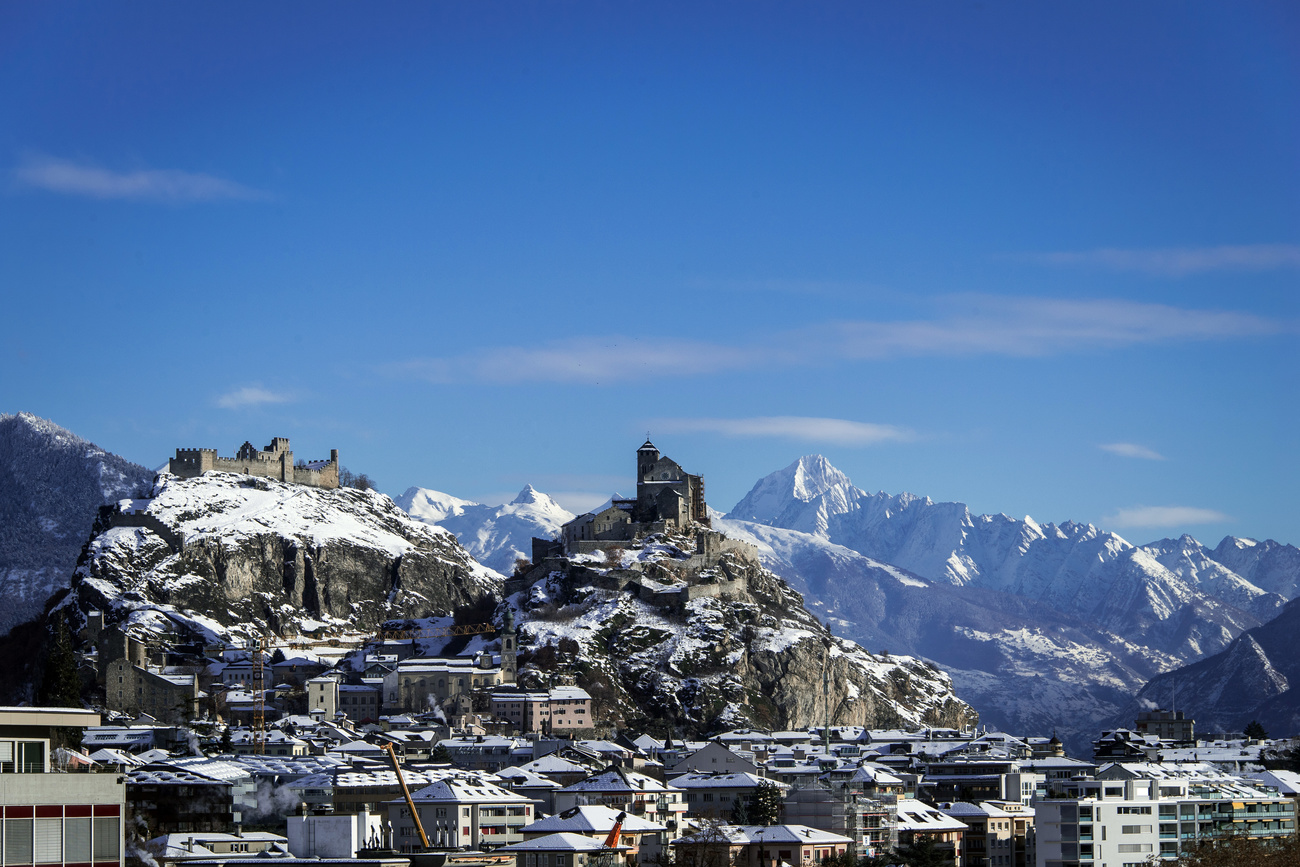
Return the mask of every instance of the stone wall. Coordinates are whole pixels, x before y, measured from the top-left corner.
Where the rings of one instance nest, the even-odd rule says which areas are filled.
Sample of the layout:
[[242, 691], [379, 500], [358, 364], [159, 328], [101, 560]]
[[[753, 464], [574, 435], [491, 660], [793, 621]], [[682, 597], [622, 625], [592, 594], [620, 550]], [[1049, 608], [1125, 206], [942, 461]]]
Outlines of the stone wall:
[[330, 459], [307, 462], [305, 466], [296, 466], [288, 438], [276, 437], [266, 449], [258, 450], [246, 441], [233, 458], [218, 457], [215, 449], [200, 448], [176, 449], [176, 455], [169, 463], [169, 472], [181, 478], [193, 478], [210, 471], [222, 471], [262, 477], [325, 488], [337, 488], [339, 484], [338, 450], [331, 450]]

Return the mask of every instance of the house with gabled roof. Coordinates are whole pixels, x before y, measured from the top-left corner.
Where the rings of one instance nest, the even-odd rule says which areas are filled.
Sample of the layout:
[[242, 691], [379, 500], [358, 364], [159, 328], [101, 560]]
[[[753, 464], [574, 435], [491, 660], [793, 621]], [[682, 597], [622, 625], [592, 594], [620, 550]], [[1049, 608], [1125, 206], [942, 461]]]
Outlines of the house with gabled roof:
[[[495, 848], [523, 841], [522, 828], [534, 820], [534, 805], [531, 799], [496, 785], [477, 775], [460, 775], [436, 781], [412, 793], [421, 824], [432, 845], [450, 848]], [[422, 845], [405, 799], [397, 798], [386, 802], [388, 819], [394, 830], [394, 846], [409, 853]]]
[[555, 806], [559, 811], [584, 804], [598, 804], [667, 825], [669, 821], [680, 823], [687, 809], [683, 791], [653, 778], [612, 764], [606, 770], [564, 787], [555, 793]]

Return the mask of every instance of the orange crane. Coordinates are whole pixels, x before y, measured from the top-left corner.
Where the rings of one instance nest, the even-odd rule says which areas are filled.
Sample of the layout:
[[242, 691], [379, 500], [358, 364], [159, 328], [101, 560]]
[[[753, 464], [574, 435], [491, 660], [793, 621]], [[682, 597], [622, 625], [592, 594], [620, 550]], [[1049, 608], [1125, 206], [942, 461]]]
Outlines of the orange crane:
[[398, 759], [391, 743], [383, 743], [383, 748], [387, 752], [420, 839], [425, 850], [430, 849], [430, 844], [401, 769]]
[[621, 828], [626, 817], [626, 812], [620, 812], [616, 818], [615, 824], [602, 846], [606, 849], [613, 850], [617, 849], [620, 838]]

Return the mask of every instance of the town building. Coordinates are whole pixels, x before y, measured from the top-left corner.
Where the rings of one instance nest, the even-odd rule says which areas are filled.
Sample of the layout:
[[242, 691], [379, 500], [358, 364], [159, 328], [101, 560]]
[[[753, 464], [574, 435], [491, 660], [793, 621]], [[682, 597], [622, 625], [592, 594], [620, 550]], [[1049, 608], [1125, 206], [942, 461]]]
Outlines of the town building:
[[751, 773], [711, 773], [689, 773], [673, 777], [671, 782], [674, 787], [683, 790], [688, 812], [692, 817], [720, 819], [728, 823], [743, 822], [746, 817], [754, 817], [754, 794], [762, 787], [773, 787], [780, 791], [779, 797], [783, 797], [790, 786], [766, 779]]
[[826, 859], [840, 856], [846, 853], [853, 842], [848, 837], [797, 824], [770, 825], [723, 825], [673, 840], [672, 844], [679, 864], [695, 867], [718, 867], [723, 864], [738, 867], [771, 867], [775, 864], [787, 864], [793, 867], [812, 867]]
[[635, 864], [628, 854], [628, 847], [621, 845], [610, 848], [602, 841], [579, 834], [564, 832], [558, 832], [502, 847], [497, 853], [514, 855], [516, 867], [585, 867], [598, 865]]
[[146, 843], [145, 847], [159, 867], [179, 867], [198, 860], [222, 860], [266, 853], [268, 857], [277, 856], [282, 857], [289, 854], [286, 837], [274, 833], [250, 831], [246, 833], [214, 833], [210, 832], [172, 833], [153, 838]]
[[672, 764], [668, 773], [675, 775], [693, 772], [748, 773], [754, 774], [758, 773], [758, 767], [752, 762], [722, 743], [716, 741], [711, 741]]
[[1296, 827], [1296, 802], [1274, 791], [1258, 788], [1253, 782], [1201, 766], [1127, 765], [1120, 770], [1115, 766], [1102, 767], [1097, 777], [1062, 783], [1063, 796], [1045, 799], [1036, 804], [1037, 867], [1081, 867], [1093, 864], [1140, 864], [1152, 859], [1174, 858], [1199, 841], [1242, 835], [1256, 840], [1283, 839], [1294, 835]]
[[671, 822], [682, 828], [681, 820], [687, 809], [681, 790], [646, 775], [612, 765], [605, 770], [556, 791], [555, 804], [557, 810], [563, 811], [582, 804], [597, 804], [629, 813], [666, 826]]
[[943, 813], [936, 808], [918, 800], [907, 798], [899, 798], [896, 805], [897, 813], [896, 831], [899, 846], [908, 846], [926, 839], [933, 841], [940, 852], [957, 867], [963, 867], [964, 839], [967, 828], [966, 824]]
[[108, 709], [134, 715], [147, 714], [158, 720], [179, 723], [185, 723], [197, 717], [200, 699], [204, 696], [199, 687], [197, 674], [185, 672], [170, 673], [144, 666], [124, 657], [108, 662], [105, 672], [105, 704]]
[[472, 712], [470, 694], [475, 691], [491, 689], [507, 682], [506, 673], [502, 666], [495, 663], [491, 654], [480, 653], [473, 657], [413, 657], [401, 661], [393, 671], [385, 675], [383, 681], [384, 712], [422, 712], [438, 707], [450, 716]]
[[[530, 799], [495, 785], [482, 778], [469, 775], [437, 781], [414, 792], [411, 796], [430, 844], [437, 847], [493, 849], [510, 844], [523, 842], [522, 828], [534, 820], [533, 805]], [[408, 852], [420, 847], [421, 842], [404, 797], [387, 801], [388, 819], [394, 828], [395, 848]]]
[[784, 822], [805, 825], [846, 836], [853, 840], [857, 856], [875, 856], [890, 853], [898, 844], [897, 825], [897, 795], [869, 795], [846, 786], [831, 788], [819, 785], [789, 790], [782, 805], [781, 817]]
[[548, 733], [588, 729], [592, 727], [591, 696], [584, 690], [575, 686], [559, 686], [544, 690], [529, 691], [497, 690], [491, 694], [491, 712], [494, 717], [510, 722], [514, 728], [524, 733]]
[[1191, 745], [1196, 743], [1194, 719], [1184, 717], [1184, 711], [1173, 711], [1162, 709], [1150, 711], [1140, 711], [1135, 722], [1134, 730], [1140, 734], [1156, 737], [1163, 741], [1179, 744]]
[[93, 864], [97, 867], [122, 867], [124, 856], [124, 821], [126, 790], [121, 775], [109, 767], [108, 773], [82, 772], [56, 772], [51, 763], [51, 741], [57, 739], [57, 731], [99, 725], [100, 714], [79, 709], [61, 708], [0, 707], [0, 805], [4, 812], [4, 864], [20, 865], [33, 863], [58, 867]]
[[1034, 810], [1017, 802], [1006, 801], [1002, 802], [986, 801], [981, 803], [958, 802], [939, 805], [939, 810], [948, 816], [965, 824], [968, 830], [964, 834], [963, 864], [967, 867], [1026, 867], [1034, 863], [1033, 853], [1029, 851], [1033, 835]]
[[129, 772], [126, 778], [128, 817], [135, 827], [147, 829], [147, 838], [182, 832], [229, 832], [234, 828], [234, 808], [233, 785], [229, 782], [184, 769], [151, 765]]
[[629, 864], [653, 860], [661, 850], [667, 828], [662, 824], [599, 805], [583, 805], [538, 820], [524, 827], [522, 832], [526, 842], [557, 833], [581, 835], [595, 841], [605, 841], [621, 817], [620, 843], [624, 850], [624, 861]]

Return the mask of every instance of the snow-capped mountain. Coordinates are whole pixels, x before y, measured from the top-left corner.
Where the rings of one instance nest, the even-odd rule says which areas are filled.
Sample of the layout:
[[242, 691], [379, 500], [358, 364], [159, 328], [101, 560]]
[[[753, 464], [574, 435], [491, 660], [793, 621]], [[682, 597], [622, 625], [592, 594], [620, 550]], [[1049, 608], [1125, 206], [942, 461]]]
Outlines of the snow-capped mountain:
[[52, 422], [28, 413], [0, 416], [0, 588], [6, 603], [0, 613], [0, 634], [39, 614], [47, 598], [57, 589], [68, 586], [79, 554], [101, 505], [149, 488], [154, 472], [101, 449]]
[[397, 504], [414, 518], [443, 528], [456, 535], [462, 545], [482, 563], [503, 574], [511, 574], [517, 560], [531, 556], [531, 541], [533, 537], [552, 538], [562, 525], [575, 517], [548, 496], [527, 485], [511, 502], [500, 506], [483, 505], [424, 488], [412, 487], [397, 498]]
[[1111, 717], [1150, 676], [1224, 647], [1238, 634], [1274, 616], [1287, 599], [1262, 589], [1211, 558], [1191, 540], [1138, 548], [1116, 535], [1083, 523], [1043, 524], [1001, 515], [974, 515], [961, 503], [939, 503], [909, 494], [866, 494], [821, 456], [808, 456], [759, 481], [718, 525], [727, 533], [760, 544], [765, 564], [791, 582], [841, 633], [873, 646], [876, 641], [939, 661], [987, 721], [1020, 731], [1042, 730], [1044, 722], [1081, 736]]
[[411, 518], [383, 494], [349, 488], [325, 489], [232, 473], [212, 472], [186, 480], [163, 473], [147, 499], [125, 499], [102, 512], [76, 571], [70, 596], [62, 604], [76, 611], [104, 610], [106, 623], [150, 632], [208, 639], [255, 635], [267, 629], [286, 636], [325, 626], [334, 630], [370, 630], [386, 620], [445, 614], [499, 591], [501, 577], [473, 560], [450, 533]]
[[1252, 539], [1228, 536], [1224, 538], [1210, 554], [1214, 559], [1260, 588], [1293, 599], [1300, 595], [1300, 549], [1291, 544], [1280, 544], [1272, 540], [1258, 541]]

